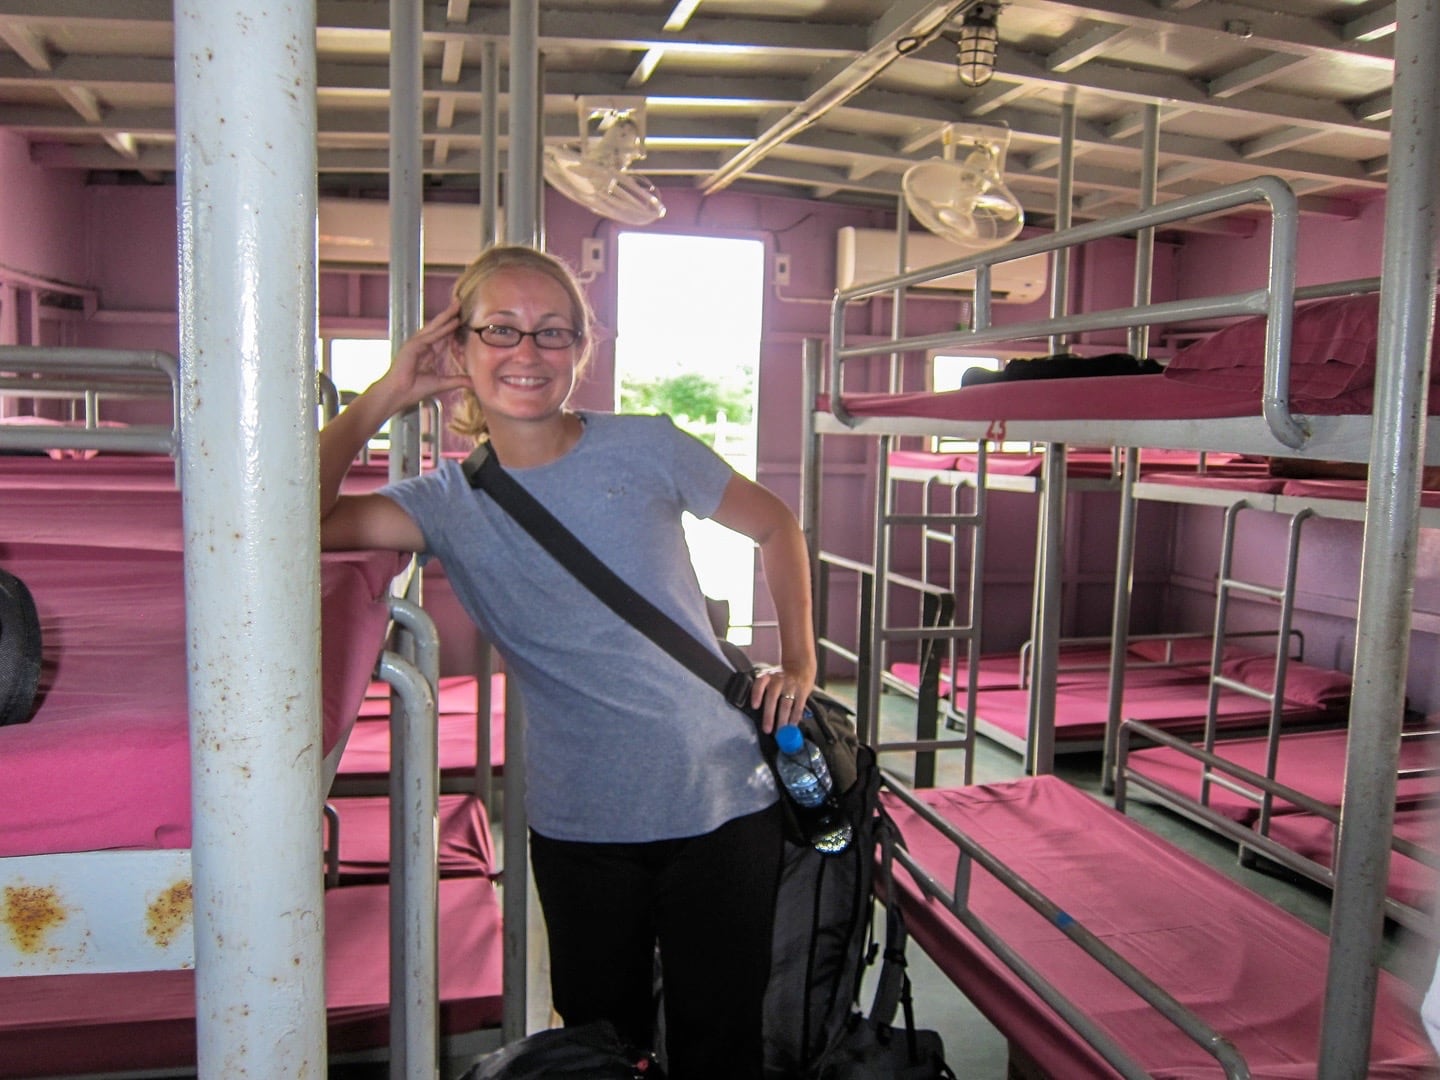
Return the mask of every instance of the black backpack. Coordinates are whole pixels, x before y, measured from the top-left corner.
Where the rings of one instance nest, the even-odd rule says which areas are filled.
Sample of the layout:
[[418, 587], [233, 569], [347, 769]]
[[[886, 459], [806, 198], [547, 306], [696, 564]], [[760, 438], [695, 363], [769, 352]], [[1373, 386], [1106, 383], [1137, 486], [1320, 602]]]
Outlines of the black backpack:
[[8, 572], [0, 569], [0, 725], [26, 722], [33, 713], [41, 673], [41, 631], [35, 604], [29, 591], [21, 580]]
[[840, 799], [855, 829], [851, 845], [840, 854], [823, 854], [809, 847], [786, 843], [773, 933], [771, 972], [764, 1008], [765, 1080], [794, 1080], [813, 1076], [845, 1034], [864, 972], [866, 945], [873, 914], [873, 878], [877, 845], [879, 773], [872, 748], [861, 744], [857, 750], [857, 779]]

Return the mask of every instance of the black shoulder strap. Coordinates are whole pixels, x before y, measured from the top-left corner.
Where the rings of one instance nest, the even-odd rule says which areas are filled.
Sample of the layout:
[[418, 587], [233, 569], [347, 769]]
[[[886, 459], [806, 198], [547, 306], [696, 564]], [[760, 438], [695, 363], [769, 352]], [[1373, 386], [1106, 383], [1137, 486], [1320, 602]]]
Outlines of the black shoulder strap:
[[718, 690], [737, 708], [748, 709], [751, 673], [738, 671], [719, 658], [691, 634], [615, 574], [539, 502], [503, 469], [488, 445], [481, 445], [461, 466], [472, 488], [484, 490], [500, 507], [508, 512], [554, 559], [599, 598], [608, 607], [707, 684]]

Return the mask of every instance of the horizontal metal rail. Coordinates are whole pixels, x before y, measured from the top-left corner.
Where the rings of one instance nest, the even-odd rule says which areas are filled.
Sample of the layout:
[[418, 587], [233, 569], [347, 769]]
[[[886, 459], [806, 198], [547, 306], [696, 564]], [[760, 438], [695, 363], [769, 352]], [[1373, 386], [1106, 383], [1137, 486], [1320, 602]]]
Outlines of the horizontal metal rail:
[[[1325, 820], [1338, 830], [1341, 809], [1146, 723], [1132, 718], [1123, 722], [1118, 735], [1113, 797], [1115, 807], [1124, 813], [1131, 786], [1144, 791], [1171, 810], [1235, 842], [1240, 848], [1255, 851], [1274, 863], [1332, 890], [1336, 888], [1335, 870], [1272, 839], [1268, 832], [1244, 825], [1210, 808], [1207, 787], [1197, 800], [1129, 768], [1128, 759], [1134, 737], [1141, 737], [1151, 743], [1166, 746], [1202, 763], [1205, 783], [1221, 787], [1260, 806], [1278, 799]], [[1398, 924], [1433, 937], [1436, 933], [1432, 915], [1386, 896], [1383, 909]], [[1440, 852], [1398, 837], [1392, 837], [1391, 849], [1431, 868], [1440, 869]]]
[[[1146, 327], [1188, 320], [1263, 314], [1267, 317], [1262, 410], [1273, 436], [1286, 447], [1300, 448], [1310, 434], [1291, 414], [1289, 390], [1298, 206], [1294, 192], [1278, 177], [1264, 176], [1120, 216], [1020, 241], [938, 265], [837, 291], [832, 302], [830, 332], [829, 407], [836, 420], [851, 427], [856, 420], [842, 405], [844, 360], [905, 351], [960, 347], [1064, 336], [1096, 330]], [[845, 306], [855, 300], [892, 292], [971, 270], [977, 274], [977, 302], [988, 305], [990, 270], [994, 265], [1035, 255], [1074, 248], [1096, 240], [1134, 232], [1257, 202], [1267, 203], [1271, 213], [1270, 266], [1265, 289], [1072, 315], [1011, 325], [852, 344], [846, 344]]]
[[1151, 1006], [1219, 1063], [1227, 1077], [1237, 1080], [1250, 1077], [1250, 1070], [1237, 1049], [1196, 1015], [983, 846], [916, 796], [900, 779], [882, 769], [885, 786], [930, 825], [959, 849], [955, 889], [949, 891], [901, 847], [894, 854], [928, 896], [941, 902], [972, 933], [1125, 1078], [1144, 1078], [1150, 1075], [1113, 1038], [1052, 985], [968, 908], [969, 862], [977, 864]]
[[[12, 388], [30, 374], [41, 376], [49, 387], [57, 376], [76, 379], [94, 378], [102, 389], [106, 380], [150, 383], [147, 374], [163, 377], [170, 387], [172, 421], [169, 429], [157, 426], [100, 427], [63, 424], [36, 426], [0, 424], [0, 448], [26, 450], [74, 449], [159, 453], [175, 456], [179, 454], [181, 425], [179, 370], [177, 358], [159, 351], [21, 346], [0, 346], [0, 371], [14, 378], [6, 380], [6, 393], [18, 394], [23, 391]], [[85, 387], [76, 385], [77, 393]]]

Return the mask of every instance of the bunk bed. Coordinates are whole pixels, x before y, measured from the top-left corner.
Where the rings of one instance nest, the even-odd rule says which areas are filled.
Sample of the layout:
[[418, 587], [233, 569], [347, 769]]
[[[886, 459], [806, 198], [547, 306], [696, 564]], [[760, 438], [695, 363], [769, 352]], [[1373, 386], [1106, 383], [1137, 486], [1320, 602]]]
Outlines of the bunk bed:
[[[1333, 856], [1347, 754], [1346, 731], [1296, 733], [1271, 724], [1262, 735], [1239, 739], [1210, 724], [1190, 740], [1156, 739], [1154, 725], [1130, 710], [1128, 701], [1112, 710], [1112, 723], [1119, 723], [1112, 773], [1118, 809], [1137, 794], [1237, 842], [1246, 861], [1258, 855], [1328, 888], [1334, 888]], [[1297, 463], [1283, 458], [1264, 463], [1269, 485], [1237, 489], [1222, 482], [1177, 484], [1174, 477], [1150, 477], [1133, 484], [1133, 498], [1224, 509], [1226, 518], [1217, 572], [1221, 590], [1240, 588], [1281, 599], [1282, 622], [1295, 588], [1296, 547], [1302, 526], [1312, 520], [1363, 521], [1366, 488], [1363, 465]], [[1430, 911], [1440, 860], [1435, 844], [1437, 780], [1433, 724], [1413, 724], [1408, 718], [1400, 735], [1393, 824], [1393, 849], [1386, 884], [1388, 916], [1428, 936], [1435, 931]], [[1230, 564], [1239, 513], [1269, 515], [1276, 527], [1288, 521], [1292, 550], [1283, 587], [1269, 592], [1256, 583], [1239, 582]], [[1439, 523], [1440, 492], [1422, 488], [1419, 494], [1419, 528], [1433, 530]], [[1285, 790], [1298, 791], [1313, 801], [1299, 804], [1285, 797]], [[1290, 670], [1279, 675], [1286, 683], [1309, 672]]]
[[[87, 426], [0, 422], [0, 445], [21, 451], [0, 459], [0, 563], [27, 584], [38, 608], [45, 651], [40, 696], [29, 722], [0, 727], [7, 825], [0, 849], [0, 880], [5, 883], [13, 932], [0, 951], [0, 995], [7, 1017], [0, 1029], [0, 1076], [27, 1077], [131, 1069], [184, 1069], [195, 1065], [195, 948], [191, 938], [191, 740], [187, 687], [184, 541], [174, 431], [164, 437], [109, 425], [103, 449], [76, 454], [37, 452], [38, 443], [60, 447], [87, 440]], [[319, 564], [321, 716], [316, 725], [327, 786], [368, 701], [383, 685], [387, 720], [395, 700], [406, 728], [386, 735], [405, 740], [410, 782], [392, 820], [390, 799], [351, 800], [327, 814], [325, 865], [326, 1018], [332, 1055], [385, 1053], [394, 1030], [407, 1039], [427, 1014], [396, 1010], [397, 990], [425, 977], [424, 953], [441, 940], [437, 1029], [452, 1054], [469, 1055], [496, 1042], [501, 1006], [497, 873], [485, 807], [473, 794], [440, 798], [424, 792], [425, 757], [434, 753], [435, 642], [422, 613], [392, 596], [409, 561], [394, 551], [324, 552]], [[429, 800], [437, 805], [440, 882], [428, 931], [424, 908], [392, 918], [388, 908], [405, 889], [391, 873], [403, 861], [423, 884], [426, 830], [406, 826]], [[416, 632], [416, 667], [383, 650], [393, 622]], [[0, 350], [4, 366], [53, 362], [52, 350]], [[387, 938], [404, 965], [397, 982], [389, 980]], [[392, 859], [389, 841], [397, 823], [406, 847]]]
[[[1007, 1039], [1018, 1074], [1108, 1079], [1117, 1076], [1192, 1076], [1315, 1077], [1328, 941], [1323, 934], [1053, 775], [997, 783], [912, 793], [896, 782], [881, 797], [898, 833], [891, 887], [915, 941]], [[1371, 1041], [1369, 1076], [1433, 1078], [1437, 1058], [1418, 1023], [1413, 990], [1382, 972]]]
[[[837, 293], [833, 306], [827, 379], [820, 379], [818, 343], [807, 344], [807, 428], [803, 519], [817, 548], [821, 437], [868, 435], [879, 439], [877, 515], [890, 514], [886, 473], [893, 440], [913, 436], [1049, 441], [1047, 471], [1051, 499], [1064, 499], [1064, 445], [1139, 446], [1346, 461], [1366, 461], [1372, 436], [1374, 334], [1355, 345], [1333, 327], [1353, 328], [1376, 303], [1358, 296], [1363, 283], [1344, 283], [1329, 291], [1294, 289], [1295, 199], [1283, 183], [1264, 178], [1111, 219]], [[1174, 895], [1201, 896], [1191, 910], [1226, 912], [1212, 929], [1202, 915], [1175, 929], [1176, 973], [1148, 972], [1201, 1015], [1213, 1009], [1216, 1026], [1176, 1021], [1211, 1051], [1231, 1037], [1251, 1064], [1227, 1075], [1312, 1076], [1330, 1066], [1336, 1039], [1363, 1048], [1367, 1039], [1329, 1013], [1339, 995], [1375, 986], [1373, 966], [1337, 976], [1330, 942], [1206, 869], [1117, 813], [1047, 774], [1054, 733], [1032, 715], [1027, 779], [914, 794], [890, 776], [902, 846], [895, 859], [920, 863], [894, 886], [915, 938], [1008, 1037], [1019, 1060], [1045, 1060], [1053, 1074], [1082, 1075], [1076, 1062], [1092, 1062], [1096, 1075], [1191, 1074], [1210, 1053], [1175, 1052], [1170, 1028], [1154, 1029], [1155, 1016], [1176, 1013], [1166, 995], [1112, 1002], [1054, 944], [1078, 923], [1116, 932], [1117, 949], [1145, 968], [1157, 911], [1175, 923]], [[991, 264], [1138, 231], [1258, 200], [1271, 216], [1271, 266], [1266, 285], [1249, 293], [1156, 303], [1000, 327], [989, 325], [988, 270]], [[1139, 331], [1179, 320], [1248, 319], [1212, 348], [1200, 347], [1159, 375], [1059, 378], [1045, 385], [990, 383], [942, 393], [875, 392], [879, 378], [853, 375], [857, 361], [928, 350], [1042, 339], [1114, 328]], [[977, 271], [974, 329], [852, 342], [847, 336], [846, 303], [912, 286], [962, 270]], [[1419, 1026], [1413, 992], [1379, 972], [1378, 988], [1359, 1014], [1371, 1022], [1371, 1075], [1434, 1076], [1436, 1059]], [[854, 655], [862, 658], [861, 722], [875, 723], [887, 629], [875, 604]], [[1057, 679], [1053, 617], [1040, 612], [1038, 691], [1054, 700]], [[981, 899], [987, 877], [975, 869], [1018, 862], [1035, 867], [1034, 889], [1017, 882]], [[1247, 1020], [1239, 1011], [1277, 953], [1285, 953], [1284, 994], [1273, 986]], [[963, 636], [972, 644], [963, 672], [972, 704], [981, 669], [973, 626], [953, 635], [944, 627], [930, 631], [934, 643]], [[872, 580], [887, 566], [883, 526], [876, 525]], [[954, 883], [959, 900], [940, 900], [926, 870]], [[1281, 686], [1288, 649], [1280, 648], [1270, 692]], [[1337, 909], [1364, 888], [1349, 881], [1336, 897]], [[888, 640], [923, 639], [923, 628], [907, 628]], [[1164, 880], [1166, 901], [1145, 891]], [[997, 930], [975, 931], [981, 912]], [[978, 829], [985, 834], [972, 844], [958, 835]], [[1336, 934], [1350, 934], [1352, 924], [1339, 918]], [[1116, 626], [1128, 622], [1117, 601]], [[1113, 656], [1129, 650], [1123, 634]]]

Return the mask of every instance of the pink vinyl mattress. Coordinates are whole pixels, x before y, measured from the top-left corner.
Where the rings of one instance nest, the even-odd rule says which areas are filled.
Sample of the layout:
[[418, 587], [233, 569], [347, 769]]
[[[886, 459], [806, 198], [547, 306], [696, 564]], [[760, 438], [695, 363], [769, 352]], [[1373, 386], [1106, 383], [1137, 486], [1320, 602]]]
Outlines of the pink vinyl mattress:
[[[40, 618], [43, 644], [41, 692], [36, 713], [29, 722], [0, 728], [0, 821], [0, 856], [121, 848], [188, 847], [190, 842], [189, 748], [182, 559], [176, 552], [0, 543], [0, 564], [21, 578], [32, 592]], [[321, 562], [323, 716], [315, 722], [325, 750], [337, 745], [359, 710], [388, 622], [388, 586], [401, 561], [393, 552], [326, 553]]]
[[[928, 803], [1237, 1046], [1257, 1080], [1314, 1080], [1327, 962], [1325, 935], [1056, 777], [1049, 775], [921, 794]], [[1071, 943], [1062, 931], [976, 867], [969, 900], [975, 914], [1117, 1040], [1152, 1076], [1176, 1080], [1223, 1075], [1211, 1057]], [[1118, 1075], [940, 903], [926, 899], [904, 869], [896, 867], [896, 888], [911, 936], [1010, 1042], [1021, 1047], [1046, 1075], [1076, 1080]], [[1388, 973], [1380, 973], [1369, 1076], [1373, 1078], [1434, 1078], [1438, 1061], [1419, 1024], [1414, 993]], [[956, 847], [891, 795], [885, 801], [912, 855], [947, 888], [954, 881]]]
[[[383, 796], [330, 797], [326, 803], [336, 811], [339, 833], [339, 871], [342, 882], [378, 881], [388, 879], [390, 866], [390, 800]], [[478, 875], [493, 876], [497, 869], [488, 817], [480, 800], [473, 795], [448, 794], [438, 797], [438, 868], [441, 876]]]
[[[1128, 669], [1125, 681], [1123, 718], [1142, 720], [1164, 729], [1185, 730], [1199, 728], [1206, 715], [1209, 679], [1175, 667]], [[1097, 680], [1061, 682], [1057, 685], [1054, 710], [1056, 742], [1089, 742], [1103, 738], [1109, 712], [1108, 682]], [[978, 721], [1012, 737], [1024, 739], [1028, 729], [1029, 690], [998, 689], [986, 692], [977, 703]], [[1217, 725], [1223, 729], [1252, 727], [1269, 717], [1269, 708], [1263, 701], [1235, 691], [1222, 689], [1217, 700]], [[1344, 719], [1333, 711], [1309, 705], [1287, 703], [1282, 710], [1283, 722], [1316, 724]]]
[[[176, 486], [176, 463], [168, 457], [98, 457], [92, 460], [53, 460], [42, 457], [0, 457], [0, 502], [6, 510], [0, 517], [0, 542], [75, 544], [79, 542], [98, 547], [181, 551], [183, 547], [182, 498]], [[369, 492], [386, 481], [371, 468], [357, 466], [346, 482], [346, 492]]]
[[[1196, 419], [1262, 415], [1258, 394], [1178, 383], [1161, 375], [1128, 375], [1122, 376], [988, 383], [940, 393], [845, 393], [842, 399], [847, 410], [856, 416], [921, 418], [984, 422], [996, 420], [1114, 420], [1118, 422], [1182, 417]], [[819, 408], [829, 408], [822, 400]]]
[[[888, 461], [894, 466], [941, 471], [952, 470], [971, 473], [977, 472], [979, 459], [977, 454], [897, 450], [890, 453]], [[1184, 475], [1200, 468], [1201, 456], [1197, 451], [1146, 448], [1141, 450], [1139, 461], [1142, 475], [1156, 473]], [[1074, 478], [1101, 478], [1113, 475], [1115, 460], [1110, 449], [1092, 450], [1071, 447], [1066, 454], [1067, 476]], [[1044, 454], [999, 452], [986, 455], [986, 471], [990, 475], [1039, 476], [1043, 473]], [[1207, 475], [1248, 475], [1265, 466], [1241, 460], [1239, 454], [1211, 453], [1205, 456]]]
[[[141, 1071], [193, 1067], [196, 1053], [193, 970], [115, 974], [0, 978], [0, 1078], [30, 1078], [121, 1070]], [[332, 1055], [372, 1049], [388, 1044], [388, 885], [350, 885], [327, 891], [325, 898], [328, 1045]], [[501, 913], [492, 882], [486, 877], [449, 877], [440, 882], [439, 992], [441, 1032], [448, 1035], [496, 1027], [501, 1019]]]
[[[477, 699], [475, 679], [468, 676], [442, 677], [439, 693], [438, 744], [440, 771], [445, 776], [473, 775], [477, 761]], [[390, 767], [389, 697], [369, 696], [362, 705], [360, 717], [349, 734], [338, 768], [337, 778], [374, 778], [388, 774]], [[503, 770], [505, 725], [504, 702], [504, 674], [494, 674], [492, 678], [490, 729], [490, 761], [492, 772]]]
[[[1105, 680], [1110, 657], [1109, 646], [1066, 647], [1062, 645], [1057, 676], [1061, 681], [1078, 680], [1082, 681]], [[1018, 689], [1022, 687], [1021, 657], [1015, 653], [997, 653], [981, 657], [976, 686], [981, 690]], [[912, 686], [919, 686], [920, 664], [902, 661], [891, 664], [890, 671], [900, 680]], [[940, 693], [948, 696], [950, 683], [948, 667], [940, 676]], [[963, 684], [968, 666], [962, 662], [958, 667], [957, 677]]]
[[[1307, 813], [1292, 813], [1273, 816], [1269, 824], [1269, 835], [1273, 840], [1327, 868], [1333, 868], [1335, 831], [1332, 823], [1323, 817]], [[1386, 893], [1392, 899], [1412, 907], [1429, 910], [1434, 900], [1440, 871], [1414, 858], [1392, 851]], [[1395, 812], [1393, 831], [1397, 837], [1414, 843], [1433, 852], [1440, 843], [1440, 805], [1432, 803], [1427, 805], [1401, 806]]]
[[[1347, 732], [1342, 729], [1286, 733], [1280, 742], [1274, 779], [1327, 805], [1340, 806], [1343, 793]], [[1149, 747], [1129, 752], [1126, 766], [1136, 773], [1192, 802], [1199, 800], [1202, 762], [1170, 747]], [[1267, 739], [1262, 737], [1217, 741], [1215, 754], [1263, 776], [1266, 772]], [[1208, 805], [1212, 810], [1245, 825], [1259, 818], [1258, 803], [1219, 785], [1211, 784]], [[1440, 794], [1440, 776], [1402, 777], [1397, 783], [1397, 800], [1410, 803]], [[1431, 764], [1432, 749], [1417, 741], [1406, 740], [1401, 743], [1399, 763], [1402, 769], [1419, 769]], [[1299, 810], [1292, 804], [1276, 798], [1273, 812], [1287, 815]]]

